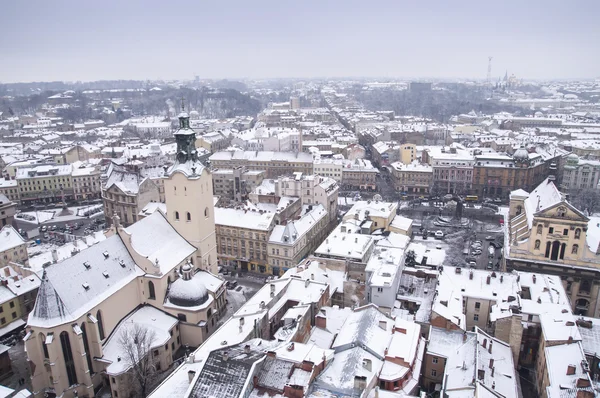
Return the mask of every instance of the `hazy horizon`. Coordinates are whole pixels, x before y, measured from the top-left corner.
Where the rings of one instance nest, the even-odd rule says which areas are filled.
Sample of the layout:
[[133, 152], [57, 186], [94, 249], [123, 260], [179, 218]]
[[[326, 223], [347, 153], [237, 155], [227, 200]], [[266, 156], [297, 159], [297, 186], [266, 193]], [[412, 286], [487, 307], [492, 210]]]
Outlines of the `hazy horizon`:
[[492, 5], [468, 0], [458, 4], [435, 1], [418, 2], [374, 1], [319, 2], [314, 0], [296, 3], [270, 1], [256, 2], [221, 1], [217, 4], [188, 1], [159, 2], [155, 0], [118, 2], [112, 0], [96, 3], [68, 0], [58, 3], [36, 1], [5, 3], [0, 18], [0, 49], [3, 61], [0, 65], [0, 82], [130, 80], [150, 80], [201, 79], [356, 78], [486, 79], [488, 56], [493, 56], [492, 76], [495, 80], [507, 72], [528, 80], [572, 79], [591, 79], [599, 77], [600, 52], [597, 43], [600, 27], [595, 20], [600, 13], [600, 2], [582, 0], [574, 4], [555, 0], [522, 2], [511, 0]]

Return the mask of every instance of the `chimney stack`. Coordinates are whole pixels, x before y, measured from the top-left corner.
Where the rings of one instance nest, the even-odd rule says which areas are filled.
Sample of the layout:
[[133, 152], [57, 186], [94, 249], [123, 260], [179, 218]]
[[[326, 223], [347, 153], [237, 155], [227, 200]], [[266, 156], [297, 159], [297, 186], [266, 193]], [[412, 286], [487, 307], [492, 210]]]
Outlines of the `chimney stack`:
[[192, 383], [193, 379], [195, 376], [196, 372], [193, 370], [189, 370], [188, 373], [188, 379], [190, 384]]

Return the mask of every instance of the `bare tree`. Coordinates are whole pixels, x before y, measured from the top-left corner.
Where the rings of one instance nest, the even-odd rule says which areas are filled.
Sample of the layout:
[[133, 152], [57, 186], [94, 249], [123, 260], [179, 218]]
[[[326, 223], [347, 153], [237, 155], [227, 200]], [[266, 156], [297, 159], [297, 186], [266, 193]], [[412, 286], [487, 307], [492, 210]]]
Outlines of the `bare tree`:
[[600, 210], [600, 191], [593, 189], [582, 189], [574, 195], [570, 201], [573, 205], [581, 211], [589, 215], [593, 214]]
[[129, 371], [133, 383], [130, 387], [133, 396], [146, 397], [149, 388], [157, 376], [157, 371], [152, 353], [152, 344], [156, 337], [156, 332], [138, 324], [134, 324], [130, 327], [125, 327], [120, 336], [119, 343], [124, 356], [123, 360], [131, 367]]

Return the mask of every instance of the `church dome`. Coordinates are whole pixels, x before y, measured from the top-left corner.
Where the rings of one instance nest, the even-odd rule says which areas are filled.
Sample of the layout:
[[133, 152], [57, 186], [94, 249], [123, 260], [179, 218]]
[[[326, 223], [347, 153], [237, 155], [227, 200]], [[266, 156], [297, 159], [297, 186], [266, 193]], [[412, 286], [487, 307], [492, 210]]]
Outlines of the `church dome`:
[[513, 155], [513, 159], [518, 160], [524, 161], [529, 159], [529, 154], [527, 150], [526, 150], [524, 146], [521, 146], [520, 148], [515, 151]]
[[208, 291], [204, 284], [198, 278], [192, 278], [188, 280], [181, 278], [171, 284], [168, 295], [168, 299], [170, 303], [183, 307], [195, 307], [204, 304], [208, 299]]

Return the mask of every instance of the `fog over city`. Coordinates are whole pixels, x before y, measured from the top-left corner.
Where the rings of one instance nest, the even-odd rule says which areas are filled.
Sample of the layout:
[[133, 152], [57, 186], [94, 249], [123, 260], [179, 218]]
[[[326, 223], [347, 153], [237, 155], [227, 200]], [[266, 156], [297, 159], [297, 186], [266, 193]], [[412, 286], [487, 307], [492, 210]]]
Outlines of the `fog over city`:
[[182, 79], [196, 75], [206, 78], [369, 77], [485, 78], [488, 56], [493, 56], [496, 71], [509, 70], [527, 79], [584, 78], [597, 77], [600, 54], [598, 50], [600, 2], [589, 0], [570, 2], [555, 0], [509, 1], [346, 1], [342, 2], [313, 0], [296, 2], [278, 1], [220, 1], [216, 2], [139, 0], [90, 2], [73, 0], [55, 1], [4, 1], [0, 15], [1, 82], [29, 81], [139, 79]]

